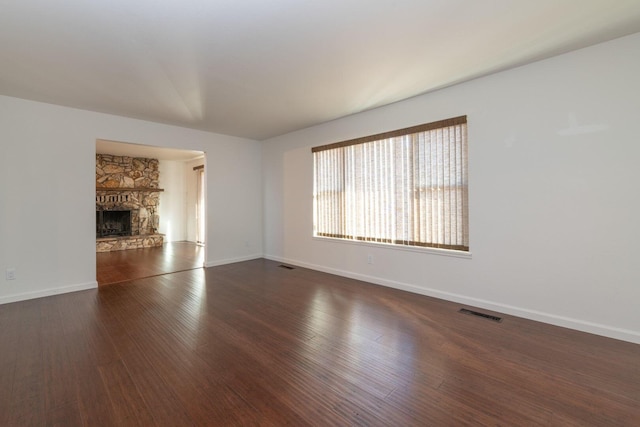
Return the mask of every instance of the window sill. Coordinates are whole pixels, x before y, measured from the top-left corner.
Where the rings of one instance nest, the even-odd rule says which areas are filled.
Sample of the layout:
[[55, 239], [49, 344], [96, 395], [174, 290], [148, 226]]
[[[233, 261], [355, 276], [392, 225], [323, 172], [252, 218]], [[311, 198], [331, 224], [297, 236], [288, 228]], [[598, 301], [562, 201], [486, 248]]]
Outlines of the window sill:
[[421, 253], [426, 254], [459, 258], [468, 259], [472, 259], [472, 253], [460, 251], [445, 249], [411, 246], [396, 245], [392, 244], [373, 242], [361, 241], [324, 237], [313, 236], [311, 239], [319, 241], [336, 243], [360, 246], [366, 246], [387, 249]]

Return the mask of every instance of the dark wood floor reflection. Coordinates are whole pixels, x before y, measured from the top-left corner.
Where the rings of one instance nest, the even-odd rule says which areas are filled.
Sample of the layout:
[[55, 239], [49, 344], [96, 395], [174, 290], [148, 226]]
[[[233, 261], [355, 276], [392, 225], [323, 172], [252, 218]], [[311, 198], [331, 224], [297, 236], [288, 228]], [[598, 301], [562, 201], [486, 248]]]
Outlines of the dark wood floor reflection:
[[479, 425], [640, 426], [640, 346], [507, 316], [499, 323], [458, 313], [460, 305], [299, 268], [288, 270], [269, 260], [252, 261], [145, 278], [85, 291], [0, 306], [0, 425], [171, 426], [307, 426], [404, 426]]
[[121, 282], [202, 267], [204, 262], [204, 247], [191, 242], [169, 242], [160, 247], [98, 253], [96, 254], [97, 264], [97, 279], [99, 286]]

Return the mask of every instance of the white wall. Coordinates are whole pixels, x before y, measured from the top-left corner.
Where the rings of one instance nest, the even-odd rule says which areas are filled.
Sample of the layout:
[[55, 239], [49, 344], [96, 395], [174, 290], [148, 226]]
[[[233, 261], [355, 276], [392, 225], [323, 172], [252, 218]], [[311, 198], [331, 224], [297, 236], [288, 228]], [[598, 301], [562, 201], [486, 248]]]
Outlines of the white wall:
[[[452, 87], [429, 94], [266, 141], [263, 150], [264, 226], [265, 255], [274, 259], [542, 321], [640, 343], [640, 271], [639, 170], [640, 143], [638, 81], [640, 74], [640, 34], [635, 35]], [[342, 243], [312, 238], [312, 168], [311, 147], [465, 114], [468, 115], [470, 176], [470, 232], [471, 260], [371, 245]], [[366, 264], [366, 254], [374, 254], [374, 265]], [[574, 117], [579, 127], [567, 131]]]
[[188, 161], [185, 165], [184, 174], [184, 178], [186, 189], [186, 238], [188, 241], [195, 242], [197, 241], [197, 231], [196, 210], [197, 198], [198, 176], [193, 169], [195, 167], [204, 165], [204, 159]]
[[186, 240], [186, 194], [185, 171], [185, 161], [159, 160], [159, 185], [164, 191], [160, 193], [159, 215], [160, 221], [159, 228], [159, 232], [165, 235], [164, 240], [166, 242], [182, 241]]
[[[95, 140], [102, 139], [202, 151], [211, 158], [207, 165], [213, 166], [207, 175], [208, 225], [206, 264], [211, 265], [259, 257], [262, 249], [261, 145], [255, 141], [137, 120], [0, 96], [0, 303], [8, 302], [96, 286], [95, 232]], [[5, 269], [16, 268], [17, 280], [5, 281]], [[46, 217], [42, 214], [45, 207], [50, 210]]]

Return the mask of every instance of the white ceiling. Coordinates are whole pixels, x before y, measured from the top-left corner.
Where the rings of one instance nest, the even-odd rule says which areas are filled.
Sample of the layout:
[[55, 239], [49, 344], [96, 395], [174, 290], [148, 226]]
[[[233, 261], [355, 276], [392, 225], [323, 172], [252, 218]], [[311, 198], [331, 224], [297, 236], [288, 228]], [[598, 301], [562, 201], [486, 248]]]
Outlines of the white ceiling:
[[0, 94], [261, 140], [424, 93], [442, 87], [565, 52], [640, 31], [640, 0], [269, 0], [59, 0], [0, 0]]
[[153, 158], [161, 160], [187, 161], [205, 157], [203, 152], [179, 149], [168, 148], [138, 144], [127, 143], [123, 143], [115, 141], [101, 140], [96, 140], [96, 153], [101, 154], [108, 154], [118, 156], [140, 157], [147, 158]]

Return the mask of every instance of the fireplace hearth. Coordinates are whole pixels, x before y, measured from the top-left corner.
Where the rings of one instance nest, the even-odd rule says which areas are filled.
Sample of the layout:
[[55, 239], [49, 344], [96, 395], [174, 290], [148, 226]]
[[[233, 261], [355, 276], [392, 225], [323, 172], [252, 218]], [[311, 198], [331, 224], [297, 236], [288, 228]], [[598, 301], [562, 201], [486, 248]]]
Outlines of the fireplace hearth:
[[132, 236], [131, 217], [131, 210], [96, 210], [96, 238], [122, 236]]

